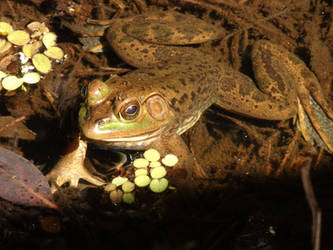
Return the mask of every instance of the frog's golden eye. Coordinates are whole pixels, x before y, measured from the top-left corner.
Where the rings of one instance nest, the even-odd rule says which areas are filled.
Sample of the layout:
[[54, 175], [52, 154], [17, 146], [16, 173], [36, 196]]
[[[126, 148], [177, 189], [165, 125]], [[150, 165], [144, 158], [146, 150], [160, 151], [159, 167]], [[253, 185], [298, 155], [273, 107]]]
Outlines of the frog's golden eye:
[[124, 104], [121, 108], [119, 114], [120, 117], [124, 119], [129, 121], [135, 119], [138, 115], [140, 111], [140, 105], [138, 101], [137, 100], [133, 100], [129, 102]]

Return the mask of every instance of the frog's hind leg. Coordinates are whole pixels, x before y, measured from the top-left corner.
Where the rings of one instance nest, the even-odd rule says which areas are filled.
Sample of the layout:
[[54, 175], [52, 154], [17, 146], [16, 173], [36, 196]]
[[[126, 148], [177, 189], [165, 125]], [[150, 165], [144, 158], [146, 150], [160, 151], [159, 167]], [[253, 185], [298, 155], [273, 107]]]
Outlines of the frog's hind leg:
[[[325, 99], [320, 85], [314, 73], [309, 70], [305, 63], [296, 56], [283, 48], [266, 41], [259, 41], [255, 46], [257, 49], [270, 47], [270, 51], [274, 52], [271, 57], [275, 59], [275, 68], [279, 68], [283, 71], [288, 72], [289, 83], [290, 82], [295, 85], [298, 99], [300, 104], [302, 105], [302, 108], [298, 108], [298, 117], [304, 117], [304, 119], [300, 119], [300, 122], [307, 122], [307, 124], [301, 124], [301, 128], [308, 130], [302, 132], [305, 138], [310, 137], [312, 138], [310, 139], [316, 141], [319, 146], [323, 146], [328, 151], [333, 152], [333, 112]], [[302, 110], [304, 110], [305, 114], [301, 114]]]
[[[319, 82], [314, 73], [310, 71], [303, 61], [302, 61], [294, 55], [288, 52], [288, 61], [291, 66], [289, 67], [294, 69], [293, 74], [296, 78], [296, 86], [299, 102], [304, 110], [306, 115], [306, 119], [304, 121], [308, 123], [307, 125], [303, 125], [303, 127], [307, 127], [307, 132], [310, 136], [311, 140], [315, 141], [318, 145], [333, 153], [333, 111], [330, 107], [325, 98]], [[301, 108], [298, 113], [300, 118]], [[310, 127], [312, 126], [314, 130]]]
[[[323, 147], [333, 153], [333, 113], [325, 99], [319, 83], [314, 73], [309, 70], [305, 63], [292, 53], [282, 47], [265, 40], [260, 40], [255, 43], [252, 50], [252, 56], [254, 72], [256, 79], [258, 79], [257, 83], [262, 91], [266, 93], [272, 93], [273, 101], [282, 100], [288, 96], [289, 107], [294, 108], [298, 106], [297, 112], [299, 119], [301, 131], [305, 139], [316, 141], [318, 145]], [[290, 92], [294, 92], [296, 95], [290, 95]]]
[[132, 66], [140, 68], [147, 67], [154, 67], [158, 65], [163, 65], [177, 58], [191, 57], [193, 49], [178, 45], [198, 44], [222, 37], [221, 29], [215, 26], [193, 16], [171, 11], [155, 11], [132, 17], [113, 19], [110, 27], [106, 34], [106, 38], [113, 49], [120, 58]]

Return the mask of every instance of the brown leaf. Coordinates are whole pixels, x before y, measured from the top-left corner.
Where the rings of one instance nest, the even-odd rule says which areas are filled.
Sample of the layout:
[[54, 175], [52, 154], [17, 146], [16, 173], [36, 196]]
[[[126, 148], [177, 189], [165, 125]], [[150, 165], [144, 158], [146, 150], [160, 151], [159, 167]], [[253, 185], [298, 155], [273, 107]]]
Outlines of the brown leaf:
[[[21, 122], [17, 123], [16, 123], [11, 126], [7, 127], [1, 131], [0, 132], [0, 137], [9, 138], [14, 138], [16, 135], [19, 139], [26, 140], [34, 140], [36, 137], [36, 133], [35, 133], [29, 129]], [[0, 116], [0, 128], [3, 128], [9, 124], [15, 122], [15, 118], [14, 118], [10, 116]]]
[[44, 176], [34, 165], [24, 158], [18, 155], [13, 152], [0, 147], [0, 197], [15, 203], [28, 206], [46, 207], [54, 209], [58, 209], [58, 207], [52, 200], [52, 194], [48, 182]]

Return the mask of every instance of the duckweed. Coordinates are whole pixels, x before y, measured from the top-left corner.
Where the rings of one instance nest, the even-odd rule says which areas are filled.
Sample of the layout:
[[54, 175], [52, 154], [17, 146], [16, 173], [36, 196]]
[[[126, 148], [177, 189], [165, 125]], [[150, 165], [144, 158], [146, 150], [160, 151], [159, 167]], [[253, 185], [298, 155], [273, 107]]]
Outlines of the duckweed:
[[2, 80], [2, 84], [3, 88], [9, 91], [14, 90], [20, 87], [23, 83], [23, 78], [19, 78], [15, 76], [11, 75], [9, 75]]
[[104, 188], [104, 189], [106, 192], [110, 192], [116, 190], [117, 186], [116, 184], [112, 183], [108, 183]]
[[17, 30], [8, 34], [7, 38], [9, 42], [10, 42], [15, 45], [22, 46], [29, 42], [30, 40], [30, 34], [23, 30]]
[[143, 169], [139, 169], [135, 171], [135, 176], [146, 175], [148, 175], [148, 171], [146, 169], [142, 168]]
[[40, 41], [35, 42], [30, 44], [27, 44], [23, 46], [22, 51], [27, 58], [31, 59], [33, 55], [37, 53], [42, 46], [42, 42]]
[[151, 168], [150, 174], [153, 179], [157, 179], [161, 178], [165, 176], [167, 172], [165, 168], [162, 166], [158, 167], [156, 167], [152, 169]]
[[150, 161], [149, 167], [152, 168], [158, 167], [162, 165], [161, 164], [159, 161], [152, 161], [151, 163]]
[[128, 203], [126, 204], [131, 204], [135, 202], [135, 197], [133, 193], [125, 193], [122, 198], [123, 202]]
[[34, 84], [39, 82], [40, 80], [40, 74], [36, 72], [31, 72], [24, 74], [23, 79], [24, 82], [30, 84]]
[[36, 69], [40, 72], [44, 74], [47, 74], [51, 69], [51, 62], [44, 54], [38, 53], [32, 56], [32, 62]]
[[110, 198], [113, 202], [117, 204], [121, 202], [122, 201], [123, 193], [121, 190], [115, 190], [110, 193]]
[[7, 52], [12, 46], [11, 43], [10, 43], [7, 41], [3, 39], [0, 39], [0, 53], [3, 54]]
[[1, 79], [7, 76], [7, 73], [6, 73], [2, 71], [0, 71], [0, 79]]
[[52, 59], [56, 59], [60, 60], [64, 57], [64, 53], [62, 49], [58, 47], [51, 47], [49, 48], [43, 53], [47, 56]]
[[32, 32], [31, 37], [33, 38], [41, 36], [44, 33], [48, 33], [49, 31], [48, 27], [46, 26], [44, 22], [43, 23], [36, 21], [29, 23], [27, 26], [28, 29]]
[[139, 175], [141, 176], [137, 176], [134, 180], [134, 183], [139, 187], [143, 187], [148, 186], [151, 180], [149, 176], [145, 175]]
[[13, 31], [13, 29], [11, 25], [5, 22], [0, 22], [0, 35], [5, 36], [6, 36]]
[[135, 184], [129, 181], [127, 181], [123, 183], [122, 186], [122, 190], [126, 193], [132, 192], [135, 188]]
[[171, 167], [175, 166], [178, 162], [179, 161], [177, 156], [173, 154], [168, 154], [162, 159], [162, 163], [166, 166]]
[[129, 178], [119, 176], [117, 177], [116, 177], [112, 180], [112, 184], [115, 184], [117, 187], [120, 186], [125, 183], [128, 179]]
[[45, 47], [48, 49], [56, 45], [57, 34], [56, 36], [56, 34], [52, 32], [49, 32], [45, 34], [44, 35], [42, 39], [42, 41]]
[[144, 168], [148, 167], [149, 163], [150, 162], [146, 159], [142, 158], [137, 158], [139, 159], [135, 159], [133, 163], [134, 167], [139, 168]]
[[[32, 22], [27, 25], [27, 30], [13, 30], [13, 27], [9, 24], [5, 22], [0, 22], [0, 55], [3, 59], [19, 56], [20, 70], [17, 74], [12, 76], [7, 79], [3, 76], [0, 80], [0, 82], [7, 91], [14, 90], [21, 86], [23, 82], [30, 84], [34, 84], [40, 82], [41, 77], [38, 73], [46, 74], [51, 71], [52, 65], [50, 60], [54, 60], [58, 61], [64, 58], [64, 53], [62, 49], [58, 47], [55, 47], [56, 43], [57, 35], [49, 30], [44, 23], [36, 22]], [[22, 90], [26, 90], [25, 86], [22, 86]], [[22, 51], [17, 51], [18, 47]], [[2, 72], [6, 74], [10, 72]], [[46, 46], [47, 50], [44, 51]]]
[[155, 149], [149, 149], [145, 151], [143, 155], [145, 156], [143, 157], [149, 161], [154, 162], [155, 162], [159, 160], [160, 158], [160, 153]]
[[160, 193], [164, 191], [165, 191], [168, 186], [168, 180], [164, 178], [160, 178], [162, 179], [153, 179], [150, 184], [149, 187], [151, 190], [152, 191], [156, 193]]

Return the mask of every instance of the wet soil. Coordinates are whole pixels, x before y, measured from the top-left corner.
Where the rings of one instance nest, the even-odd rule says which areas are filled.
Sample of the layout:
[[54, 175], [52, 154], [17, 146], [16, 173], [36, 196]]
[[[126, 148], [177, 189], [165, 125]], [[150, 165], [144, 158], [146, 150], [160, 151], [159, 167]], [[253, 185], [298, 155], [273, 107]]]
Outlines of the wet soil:
[[[220, 249], [312, 249], [311, 237], [312, 217], [304, 192], [300, 176], [300, 169], [310, 163], [314, 190], [323, 214], [322, 249], [332, 249], [333, 213], [333, 171], [332, 156], [323, 150], [306, 143], [292, 121], [270, 122], [244, 118], [213, 106], [207, 111], [196, 125], [183, 136], [197, 161], [209, 174], [209, 180], [195, 180], [190, 188], [170, 190], [158, 195], [145, 191], [137, 192], [135, 205], [113, 204], [103, 190], [81, 182], [78, 190], [64, 186], [54, 197], [61, 210], [57, 212], [46, 209], [25, 207], [0, 199], [0, 249]], [[32, 21], [45, 22], [48, 27], [58, 35], [58, 43], [68, 57], [63, 63], [53, 64], [53, 69], [39, 84], [27, 86], [27, 91], [20, 90], [8, 92], [1, 90], [0, 107], [1, 116], [24, 117], [25, 128], [17, 127], [14, 132], [0, 132], [2, 146], [14, 150], [31, 161], [45, 174], [50, 170], [66, 149], [68, 142], [77, 133], [76, 116], [81, 98], [79, 90], [95, 77], [106, 78], [112, 74], [124, 72], [130, 68], [107, 47], [99, 54], [85, 52], [80, 39], [87, 19], [105, 20], [114, 17], [131, 15], [149, 10], [170, 9], [192, 14], [218, 26], [225, 32], [224, 39], [197, 48], [216, 54], [216, 59], [246, 74], [253, 76], [249, 54], [254, 41], [264, 38], [281, 45], [299, 56], [317, 76], [327, 100], [331, 105], [333, 100], [333, 4], [329, 1], [278, 1], [216, 0], [210, 1], [188, 0], [175, 1], [153, 0], [149, 1], [101, 0], [76, 1], [30, 0], [20, 1], [8, 0], [0, 2], [0, 21], [8, 21], [17, 29], [22, 29]], [[114, 157], [110, 152], [89, 145], [88, 159], [102, 168], [101, 173], [108, 172], [110, 158]], [[29, 129], [35, 133], [33, 137], [23, 137], [23, 129]]]

